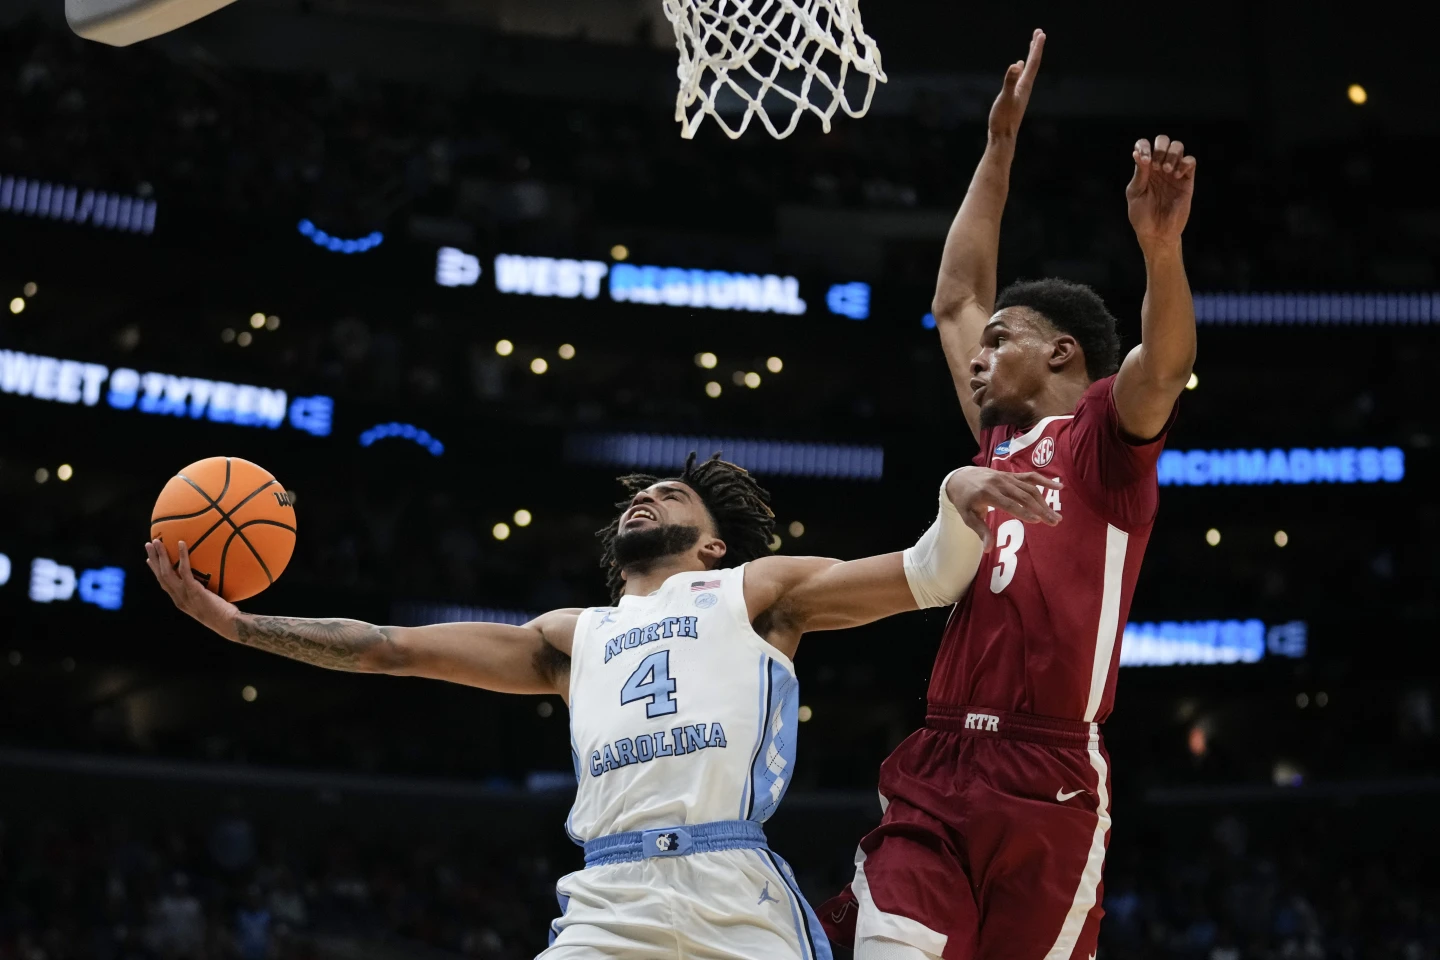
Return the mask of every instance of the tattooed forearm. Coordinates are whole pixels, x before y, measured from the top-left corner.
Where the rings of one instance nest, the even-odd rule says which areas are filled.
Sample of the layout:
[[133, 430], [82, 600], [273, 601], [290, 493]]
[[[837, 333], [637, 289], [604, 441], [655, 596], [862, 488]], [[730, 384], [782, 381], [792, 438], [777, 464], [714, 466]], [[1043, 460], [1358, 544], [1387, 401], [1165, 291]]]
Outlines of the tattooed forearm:
[[399, 654], [387, 628], [352, 620], [320, 620], [242, 615], [235, 620], [238, 643], [329, 669], [357, 672], [382, 671], [393, 664]]

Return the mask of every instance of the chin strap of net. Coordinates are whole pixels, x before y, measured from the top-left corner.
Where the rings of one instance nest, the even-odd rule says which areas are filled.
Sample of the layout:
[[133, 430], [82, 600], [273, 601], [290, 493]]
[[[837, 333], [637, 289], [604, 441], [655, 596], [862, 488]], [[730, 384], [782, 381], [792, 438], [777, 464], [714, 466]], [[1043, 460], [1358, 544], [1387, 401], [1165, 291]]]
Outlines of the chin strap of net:
[[[738, 138], [756, 115], [772, 136], [780, 140], [792, 134], [805, 110], [817, 114], [826, 133], [837, 109], [857, 118], [868, 112], [877, 82], [886, 82], [878, 47], [863, 29], [857, 0], [663, 0], [663, 8], [673, 26], [681, 60], [677, 70], [680, 83], [675, 115], [685, 139], [692, 138], [708, 113], [730, 138]], [[783, 129], [778, 129], [763, 104], [772, 92], [789, 102], [790, 117]], [[847, 99], [845, 85], [852, 69], [866, 77], [864, 101], [856, 110]], [[736, 97], [744, 112], [736, 125], [729, 123], [717, 108], [717, 98]], [[831, 77], [831, 58], [838, 62], [837, 76]]]

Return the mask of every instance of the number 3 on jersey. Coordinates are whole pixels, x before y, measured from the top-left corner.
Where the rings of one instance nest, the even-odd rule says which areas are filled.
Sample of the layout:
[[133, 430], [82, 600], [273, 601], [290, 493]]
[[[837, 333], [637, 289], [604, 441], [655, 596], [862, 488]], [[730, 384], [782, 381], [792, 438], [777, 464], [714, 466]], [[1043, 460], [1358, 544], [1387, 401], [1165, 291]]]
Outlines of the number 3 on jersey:
[[669, 650], [662, 650], [649, 655], [641, 662], [627, 680], [621, 692], [621, 706], [640, 700], [647, 700], [646, 711], [647, 718], [654, 718], [675, 713], [678, 709], [678, 703], [674, 696], [677, 684], [669, 675], [668, 662]]
[[1023, 521], [1011, 518], [999, 525], [995, 537], [995, 548], [998, 557], [997, 564], [993, 569], [990, 584], [991, 592], [997, 594], [1003, 591], [1012, 581], [1018, 568], [1018, 553], [1024, 542], [1025, 534]]

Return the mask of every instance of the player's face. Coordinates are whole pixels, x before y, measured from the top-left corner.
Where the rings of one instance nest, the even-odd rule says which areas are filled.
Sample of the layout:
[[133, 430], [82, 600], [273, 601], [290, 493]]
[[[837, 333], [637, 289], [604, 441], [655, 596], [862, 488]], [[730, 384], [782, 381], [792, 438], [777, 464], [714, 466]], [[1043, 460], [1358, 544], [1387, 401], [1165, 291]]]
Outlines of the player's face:
[[1012, 307], [1000, 311], [992, 317], [983, 330], [979, 349], [970, 365], [972, 398], [980, 410], [982, 427], [992, 427], [1004, 424], [1023, 425], [1033, 419], [1033, 401], [1043, 389], [1050, 371], [1049, 362], [1053, 349], [1047, 325], [1026, 308]]
[[698, 528], [704, 534], [714, 535], [708, 512], [697, 493], [686, 484], [675, 481], [663, 481], [637, 493], [620, 519], [619, 535], [667, 526], [676, 526]]
[[726, 553], [724, 543], [715, 534], [713, 522], [698, 494], [686, 484], [666, 480], [637, 493], [620, 518], [618, 532], [613, 545], [615, 560], [625, 570], [645, 569], [663, 558], [690, 555], [701, 567], [708, 568]]

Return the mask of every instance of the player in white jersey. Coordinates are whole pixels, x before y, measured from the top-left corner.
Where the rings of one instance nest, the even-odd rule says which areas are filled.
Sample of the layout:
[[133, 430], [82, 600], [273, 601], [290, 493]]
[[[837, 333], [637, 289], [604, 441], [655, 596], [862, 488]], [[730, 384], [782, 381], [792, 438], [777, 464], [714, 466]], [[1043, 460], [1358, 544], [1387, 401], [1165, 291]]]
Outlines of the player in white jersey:
[[692, 454], [680, 476], [666, 481], [642, 475], [622, 478], [632, 496], [602, 535], [613, 605], [552, 611], [523, 626], [466, 622], [415, 628], [379, 627], [351, 620], [314, 620], [246, 615], [192, 578], [185, 544], [173, 569], [159, 540], [147, 544], [147, 563], [177, 606], [229, 640], [332, 669], [430, 677], [511, 693], [562, 694], [569, 704], [578, 790], [566, 829], [585, 849], [586, 868], [558, 881], [561, 910], [543, 960], [690, 960], [827, 960], [829, 945], [788, 866], [767, 847], [761, 824], [775, 810], [793, 776], [799, 692], [792, 661], [803, 633], [854, 626], [905, 611], [954, 602], [971, 580], [979, 563], [985, 511], [994, 506], [1029, 521], [1059, 522], [1036, 489], [1044, 478], [971, 467], [954, 472], [942, 487], [940, 516], [918, 543], [904, 552], [849, 561], [770, 554], [773, 518], [765, 491], [742, 469], [714, 457], [697, 465]]

